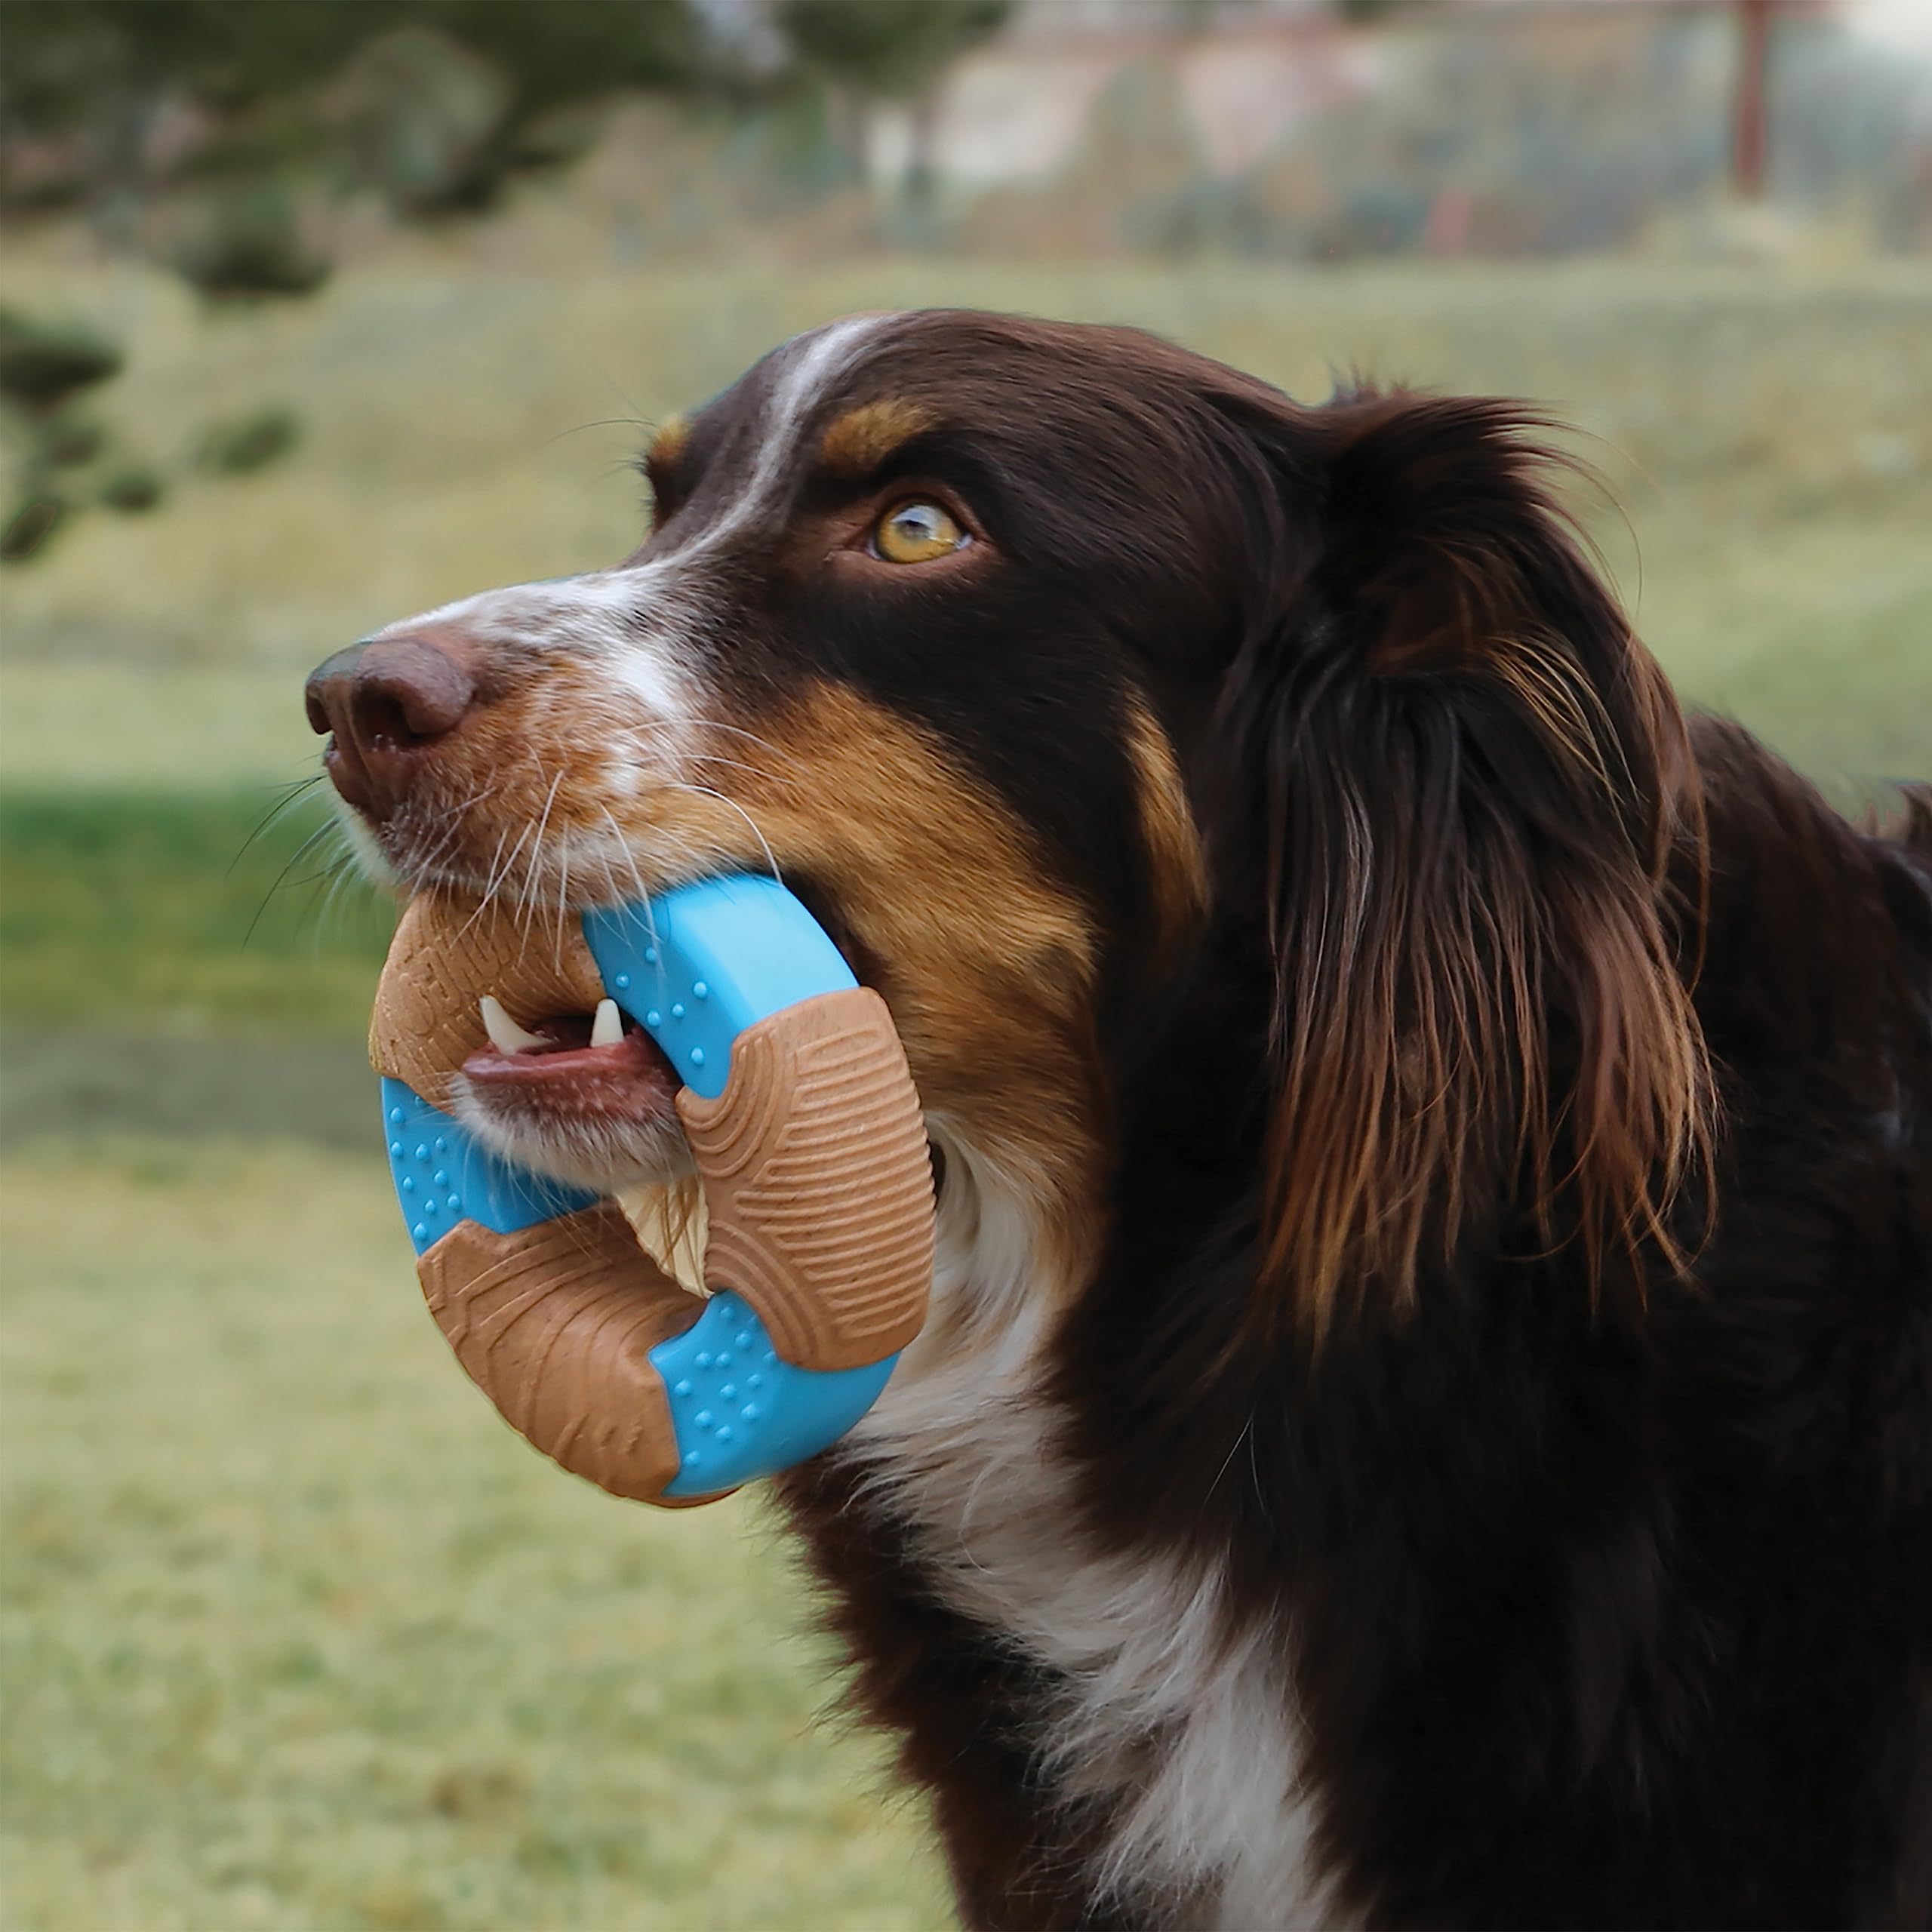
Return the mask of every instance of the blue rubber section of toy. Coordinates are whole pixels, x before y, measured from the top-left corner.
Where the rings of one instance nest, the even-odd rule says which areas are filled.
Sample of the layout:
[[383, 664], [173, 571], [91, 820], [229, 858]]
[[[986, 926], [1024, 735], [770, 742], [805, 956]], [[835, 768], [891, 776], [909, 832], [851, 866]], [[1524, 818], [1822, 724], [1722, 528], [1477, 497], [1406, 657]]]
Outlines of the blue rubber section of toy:
[[598, 1197], [541, 1177], [506, 1162], [485, 1149], [457, 1121], [419, 1096], [404, 1082], [386, 1076], [381, 1082], [386, 1141], [395, 1192], [417, 1252], [420, 1254], [465, 1218], [503, 1233], [514, 1231], [594, 1204]]
[[654, 1038], [685, 1083], [703, 1097], [716, 1098], [728, 1084], [731, 1043], [744, 1028], [801, 1000], [857, 986], [854, 977], [829, 937], [796, 899], [774, 879], [747, 875], [693, 882], [645, 902], [587, 912], [582, 920], [585, 937], [609, 995]]
[[[774, 879], [744, 875], [688, 884], [651, 900], [585, 913], [583, 934], [608, 994], [656, 1039], [685, 1084], [707, 1099], [721, 1095], [729, 1080], [731, 1044], [746, 1027], [798, 1001], [857, 984], [838, 950], [803, 906]], [[886, 1383], [898, 1356], [846, 1371], [808, 1371], [780, 1357], [757, 1313], [734, 1291], [715, 1293], [693, 1327], [650, 1351], [668, 1395], [681, 1468], [664, 1494], [682, 1500], [717, 1494], [792, 1466], [836, 1441], [868, 1411]], [[595, 1204], [598, 1196], [546, 1180], [491, 1155], [457, 1121], [400, 1081], [381, 1080], [386, 1146], [398, 1201], [419, 1255], [464, 1218], [507, 1233]]]
[[876, 1400], [898, 1358], [896, 1353], [874, 1364], [837, 1371], [814, 1371], [793, 1366], [777, 1355], [758, 1315], [737, 1294], [728, 1289], [713, 1294], [694, 1327], [649, 1352], [667, 1392], [682, 1466], [663, 1494], [681, 1500], [712, 1494], [782, 1470], [823, 1450], [845, 1433]]

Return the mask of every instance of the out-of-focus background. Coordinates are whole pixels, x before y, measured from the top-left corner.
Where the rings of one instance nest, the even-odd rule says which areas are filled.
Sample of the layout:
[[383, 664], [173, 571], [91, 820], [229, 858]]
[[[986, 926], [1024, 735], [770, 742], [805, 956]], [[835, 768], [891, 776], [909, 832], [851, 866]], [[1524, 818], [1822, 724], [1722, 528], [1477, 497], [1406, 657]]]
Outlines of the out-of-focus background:
[[1340, 370], [1538, 398], [1568, 418], [1604, 488], [1580, 505], [1646, 635], [1692, 697], [1735, 712], [1851, 805], [1932, 761], [1932, 0], [7, 0], [0, 11], [0, 1179], [5, 1208], [4, 1924], [66, 1932], [280, 1927], [934, 1927], [946, 1918], [935, 1859], [872, 1745], [815, 1719], [832, 1681], [789, 1558], [755, 1498], [667, 1516], [623, 1506], [564, 1477], [512, 1438], [460, 1375], [420, 1307], [377, 1150], [359, 1037], [388, 912], [334, 869], [299, 687], [312, 663], [386, 620], [478, 587], [613, 561], [640, 528], [635, 455], [659, 416], [709, 395], [787, 333], [863, 306], [957, 302], [1142, 323], [1315, 397]]

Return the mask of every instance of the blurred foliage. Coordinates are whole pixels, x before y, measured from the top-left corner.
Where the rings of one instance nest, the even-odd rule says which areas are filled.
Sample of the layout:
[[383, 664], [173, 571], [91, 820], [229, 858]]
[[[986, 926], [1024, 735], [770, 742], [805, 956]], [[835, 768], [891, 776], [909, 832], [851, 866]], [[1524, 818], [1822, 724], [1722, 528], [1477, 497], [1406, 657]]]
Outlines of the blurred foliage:
[[0, 309], [0, 396], [22, 408], [36, 411], [54, 409], [81, 390], [118, 374], [124, 361], [120, 348], [82, 323], [41, 321], [11, 309]]
[[[0, 197], [18, 206], [97, 197], [116, 186], [226, 181], [243, 192], [203, 211], [198, 234], [174, 252], [176, 266], [214, 294], [302, 295], [320, 284], [328, 267], [287, 207], [289, 177], [359, 180], [381, 188], [398, 211], [416, 215], [488, 205], [512, 170], [574, 157], [589, 145], [581, 131], [559, 123], [561, 111], [627, 87], [688, 88], [704, 72], [703, 39], [684, 0], [7, 0], [7, 60], [0, 76]], [[38, 171], [5, 165], [37, 140], [42, 150]]]
[[140, 514], [158, 506], [165, 496], [166, 486], [161, 473], [152, 466], [136, 463], [117, 469], [103, 481], [100, 499], [105, 506], [124, 514]]
[[302, 420], [294, 411], [285, 407], [271, 406], [243, 416], [217, 423], [208, 429], [197, 453], [197, 462], [203, 469], [226, 475], [247, 475], [266, 467], [291, 453], [302, 438]]
[[7, 0], [7, 73], [0, 85], [0, 114], [38, 132], [73, 127], [107, 118], [126, 97], [181, 92], [214, 112], [234, 112], [278, 95], [304, 94], [331, 78], [356, 48], [398, 28], [425, 29], [445, 35], [493, 63], [509, 79], [518, 113], [526, 115], [620, 86], [678, 85], [691, 78], [699, 55], [697, 28], [683, 0], [541, 0], [541, 4], [509, 4], [508, 0]]
[[620, 88], [689, 86], [704, 72], [703, 46], [697, 23], [684, 0], [543, 0], [541, 5], [515, 5], [488, 0], [359, 0], [386, 27], [410, 24], [437, 30], [495, 63], [512, 82], [517, 120]]
[[[84, 323], [38, 318], [15, 309], [0, 309], [0, 424], [17, 448], [13, 504], [0, 521], [0, 563], [19, 564], [41, 555], [78, 510], [97, 506], [123, 515], [143, 514], [159, 506], [167, 492], [167, 481], [159, 466], [124, 448], [115, 432], [78, 400], [82, 392], [106, 383], [121, 372], [125, 358], [118, 346]], [[285, 406], [269, 406], [214, 423], [202, 434], [195, 454], [201, 468], [235, 475], [261, 469], [290, 453], [301, 440], [301, 419]]]
[[[768, 30], [749, 39], [707, 23], [695, 0], [8, 0], [6, 64], [0, 72], [0, 209], [88, 204], [118, 241], [147, 247], [205, 293], [220, 298], [305, 296], [322, 283], [330, 265], [302, 205], [356, 184], [378, 190], [399, 217], [418, 219], [488, 209], [518, 171], [567, 165], [595, 144], [601, 103], [626, 88], [728, 97], [770, 106], [834, 90], [851, 100], [926, 97], [949, 61], [1002, 25], [1013, 0], [780, 0]], [[189, 198], [158, 225], [149, 212], [156, 196]]]
[[214, 298], [306, 295], [320, 286], [332, 270], [330, 259], [305, 238], [294, 202], [284, 186], [269, 182], [247, 185], [212, 197], [200, 211], [200, 219], [172, 251], [172, 266], [204, 294]]
[[1012, 0], [926, 0], [909, 6], [900, 0], [780, 0], [777, 22], [799, 54], [831, 78], [860, 94], [888, 97], [915, 96], [929, 88], [949, 62], [1001, 27], [1011, 12]]
[[201, 794], [0, 793], [0, 1020], [321, 1033], [350, 1041], [359, 1037], [392, 920], [388, 902], [356, 880], [331, 891], [340, 848], [330, 810], [319, 795], [297, 795], [280, 811], [277, 793], [260, 787]]
[[43, 426], [42, 447], [46, 462], [56, 468], [86, 464], [100, 455], [105, 445], [105, 432], [99, 423], [71, 405], [47, 419]]
[[17, 503], [0, 529], [0, 561], [11, 563], [25, 561], [40, 553], [66, 519], [68, 508], [61, 498], [43, 489], [30, 489]]
[[[0, 425], [11, 430], [21, 452], [16, 468], [14, 502], [0, 524], [0, 563], [22, 562], [42, 552], [91, 490], [86, 469], [106, 454], [112, 444], [109, 432], [76, 399], [82, 392], [109, 380], [121, 371], [124, 358], [118, 346], [83, 323], [38, 319], [12, 309], [0, 309]], [[122, 494], [110, 506], [134, 507]]]
[[488, 202], [508, 159], [504, 140], [512, 95], [511, 83], [493, 63], [441, 34], [406, 29], [374, 41], [357, 52], [343, 78], [339, 122], [348, 154], [361, 178], [383, 184], [396, 207], [417, 214]]

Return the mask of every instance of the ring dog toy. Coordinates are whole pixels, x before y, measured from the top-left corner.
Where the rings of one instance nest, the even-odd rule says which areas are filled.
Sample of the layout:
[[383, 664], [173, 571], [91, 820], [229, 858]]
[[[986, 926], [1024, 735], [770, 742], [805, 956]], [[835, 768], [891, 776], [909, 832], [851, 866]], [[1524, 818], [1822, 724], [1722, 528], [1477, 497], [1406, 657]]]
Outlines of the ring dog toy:
[[[591, 910], [558, 945], [496, 909], [440, 891], [418, 894], [400, 921], [376, 999], [370, 1051], [382, 1083], [387, 1152], [428, 1306], [463, 1367], [513, 1426], [555, 1461], [618, 1495], [670, 1505], [703, 1501], [800, 1461], [833, 1443], [868, 1410], [924, 1319], [934, 1254], [934, 1193], [924, 1125], [903, 1051], [883, 1001], [857, 983], [830, 940], [792, 896], [771, 879], [747, 876], [702, 881], [617, 909]], [[684, 1082], [674, 1101], [706, 1195], [704, 1297], [682, 1288], [644, 1251], [616, 1202], [552, 1181], [491, 1153], [447, 1110], [451, 1080], [488, 1037], [480, 1001], [506, 992], [531, 1013], [592, 1011], [608, 996], [648, 1032]]]

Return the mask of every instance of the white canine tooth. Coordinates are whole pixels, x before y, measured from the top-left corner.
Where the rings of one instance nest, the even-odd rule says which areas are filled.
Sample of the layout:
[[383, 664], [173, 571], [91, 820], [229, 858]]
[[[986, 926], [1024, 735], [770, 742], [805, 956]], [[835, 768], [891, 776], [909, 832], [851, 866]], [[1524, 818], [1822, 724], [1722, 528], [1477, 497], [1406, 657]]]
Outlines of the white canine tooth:
[[528, 1032], [510, 1018], [495, 996], [483, 995], [478, 1001], [481, 1016], [491, 1043], [502, 1053], [512, 1054], [546, 1045], [542, 1037]]
[[622, 1017], [615, 1001], [608, 997], [600, 1000], [595, 1013], [589, 1044], [599, 1048], [620, 1044], [623, 1036]]

